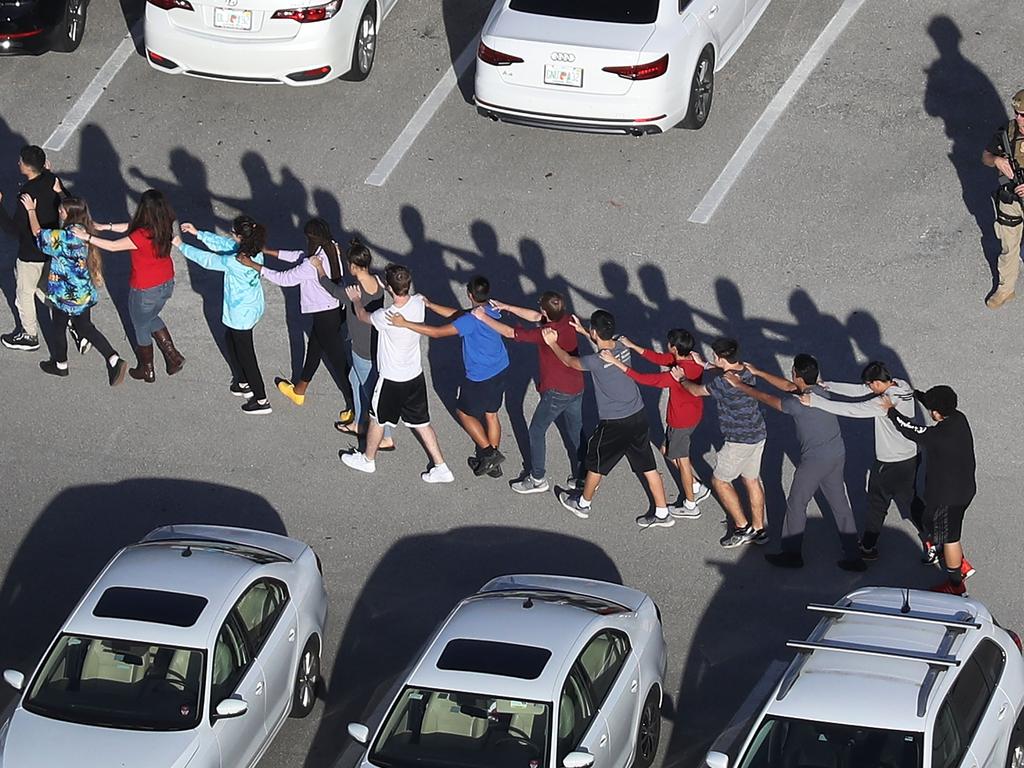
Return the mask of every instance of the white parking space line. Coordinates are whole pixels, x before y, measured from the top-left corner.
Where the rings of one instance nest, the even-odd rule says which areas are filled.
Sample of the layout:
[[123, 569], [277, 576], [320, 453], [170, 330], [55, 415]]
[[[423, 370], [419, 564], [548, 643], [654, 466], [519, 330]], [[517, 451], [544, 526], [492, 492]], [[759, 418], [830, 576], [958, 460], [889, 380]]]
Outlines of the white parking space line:
[[474, 38], [459, 55], [414, 114], [405, 127], [366, 179], [365, 184], [379, 187], [384, 185], [392, 172], [397, 166], [445, 100], [474, 59], [478, 45], [478, 39]]
[[708, 223], [764, 139], [832, 45], [839, 36], [865, 0], [845, 0], [836, 13], [820, 34], [746, 136], [716, 180], [688, 219], [692, 223], [704, 224]]
[[107, 87], [125, 63], [136, 51], [132, 34], [128, 34], [115, 49], [87, 87], [65, 115], [60, 123], [43, 145], [43, 149], [58, 151], [62, 149], [88, 115]]

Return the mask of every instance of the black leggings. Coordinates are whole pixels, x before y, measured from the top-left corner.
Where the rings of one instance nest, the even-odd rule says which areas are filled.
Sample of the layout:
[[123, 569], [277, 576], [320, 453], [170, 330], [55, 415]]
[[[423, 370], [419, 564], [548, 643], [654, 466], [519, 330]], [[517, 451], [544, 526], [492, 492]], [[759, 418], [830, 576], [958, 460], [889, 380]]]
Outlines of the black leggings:
[[239, 330], [227, 328], [227, 344], [231, 359], [233, 376], [236, 383], [245, 383], [249, 385], [255, 399], [266, 400], [266, 392], [262, 376], [256, 356], [253, 338], [253, 329]]
[[310, 382], [320, 365], [322, 358], [326, 357], [334, 367], [339, 379], [339, 388], [345, 402], [345, 410], [351, 410], [353, 406], [353, 391], [348, 376], [350, 365], [345, 349], [341, 333], [344, 318], [341, 308], [312, 313], [312, 329], [309, 336], [304, 364], [300, 376], [301, 381]]
[[67, 362], [68, 345], [67, 340], [67, 329], [69, 324], [78, 336], [87, 339], [98, 352], [107, 360], [117, 354], [107, 339], [93, 324], [91, 320], [91, 308], [87, 308], [78, 315], [70, 315], [53, 306], [51, 313], [52, 321], [54, 326], [53, 343], [51, 350], [51, 357], [54, 361], [63, 363]]

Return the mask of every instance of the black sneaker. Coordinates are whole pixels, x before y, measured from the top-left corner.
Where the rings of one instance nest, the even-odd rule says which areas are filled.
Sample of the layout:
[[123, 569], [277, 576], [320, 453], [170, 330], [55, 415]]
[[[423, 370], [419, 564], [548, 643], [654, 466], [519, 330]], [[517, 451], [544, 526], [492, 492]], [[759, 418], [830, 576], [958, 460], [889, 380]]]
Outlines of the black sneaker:
[[34, 351], [39, 349], [40, 344], [37, 336], [30, 335], [22, 331], [16, 331], [0, 336], [0, 342], [6, 347], [13, 350], [26, 351]]
[[865, 561], [861, 556], [857, 558], [847, 558], [837, 561], [837, 566], [844, 571], [855, 572], [863, 572], [867, 570], [867, 565]]
[[63, 368], [58, 367], [56, 363], [52, 360], [39, 361], [39, 368], [45, 373], [61, 377], [65, 377], [69, 375], [69, 370], [67, 366]]
[[232, 382], [229, 390], [233, 396], [251, 398], [253, 394], [249, 385], [243, 382]]
[[244, 412], [251, 415], [262, 415], [272, 413], [271, 403], [267, 400], [260, 401], [251, 397], [240, 407]]
[[69, 325], [68, 328], [69, 334], [74, 342], [80, 354], [85, 355], [92, 347], [91, 341], [79, 335], [73, 326]]
[[870, 561], [878, 560], [879, 556], [879, 551], [877, 546], [869, 547], [865, 547], [862, 542], [858, 542], [858, 548], [862, 559]]
[[646, 529], [652, 527], [672, 527], [675, 521], [671, 515], [661, 518], [657, 517], [653, 512], [636, 517], [636, 524], [642, 529]]
[[734, 548], [749, 543], [753, 540], [754, 533], [751, 527], [748, 525], [743, 528], [727, 531], [725, 535], [718, 541], [723, 548]]
[[[481, 476], [481, 474], [477, 471], [482, 460], [474, 456], [467, 459], [467, 463], [476, 476]], [[489, 477], [495, 478], [499, 478], [503, 476], [503, 472], [500, 466], [496, 466], [486, 473]]]
[[[482, 455], [478, 460], [477, 466], [473, 470], [476, 476], [490, 475], [493, 470], [500, 468], [500, 464], [505, 461], [505, 457], [500, 451], [495, 448], [491, 448]], [[495, 477], [501, 476], [500, 475], [491, 475]]]
[[107, 365], [108, 377], [109, 386], [117, 386], [123, 382], [127, 368], [126, 362], [123, 359], [119, 358], [113, 365]]
[[804, 562], [801, 554], [796, 552], [788, 552], [785, 551], [776, 553], [766, 553], [764, 557], [767, 562], [772, 565], [778, 567], [795, 569], [803, 567]]
[[758, 530], [752, 530], [752, 534], [750, 542], [757, 545], [762, 545], [766, 544], [770, 541], [770, 537], [766, 528]]

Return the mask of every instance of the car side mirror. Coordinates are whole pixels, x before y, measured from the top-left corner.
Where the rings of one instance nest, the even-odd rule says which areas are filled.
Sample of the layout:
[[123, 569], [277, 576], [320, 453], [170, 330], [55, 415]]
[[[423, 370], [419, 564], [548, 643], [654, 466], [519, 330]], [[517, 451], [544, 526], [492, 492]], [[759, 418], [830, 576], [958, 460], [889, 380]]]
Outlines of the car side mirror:
[[729, 756], [723, 753], [715, 751], [709, 751], [706, 756], [705, 761], [707, 768], [728, 768], [729, 764]]
[[350, 737], [357, 743], [364, 745], [369, 741], [369, 730], [366, 725], [359, 723], [349, 723], [347, 727], [347, 731]]
[[595, 763], [595, 756], [585, 752], [575, 751], [567, 754], [563, 761], [563, 768], [589, 768]]
[[3, 679], [9, 686], [18, 691], [22, 690], [25, 681], [24, 674], [14, 669], [6, 669], [3, 673]]
[[248, 710], [248, 705], [246, 701], [240, 698], [227, 698], [218, 703], [215, 709], [215, 719], [226, 719], [238, 717], [244, 715]]

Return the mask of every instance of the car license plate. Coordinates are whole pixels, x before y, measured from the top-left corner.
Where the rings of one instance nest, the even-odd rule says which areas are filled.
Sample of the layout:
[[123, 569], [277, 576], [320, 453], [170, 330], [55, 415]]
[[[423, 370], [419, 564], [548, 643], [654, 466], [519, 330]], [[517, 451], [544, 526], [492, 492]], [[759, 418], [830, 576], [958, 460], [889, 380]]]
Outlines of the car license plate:
[[582, 88], [583, 68], [559, 64], [545, 64], [544, 73], [544, 82], [547, 84], [552, 84]]
[[235, 30], [248, 31], [252, 29], [252, 12], [248, 10], [240, 10], [224, 8], [214, 8], [214, 26], [219, 28]]

